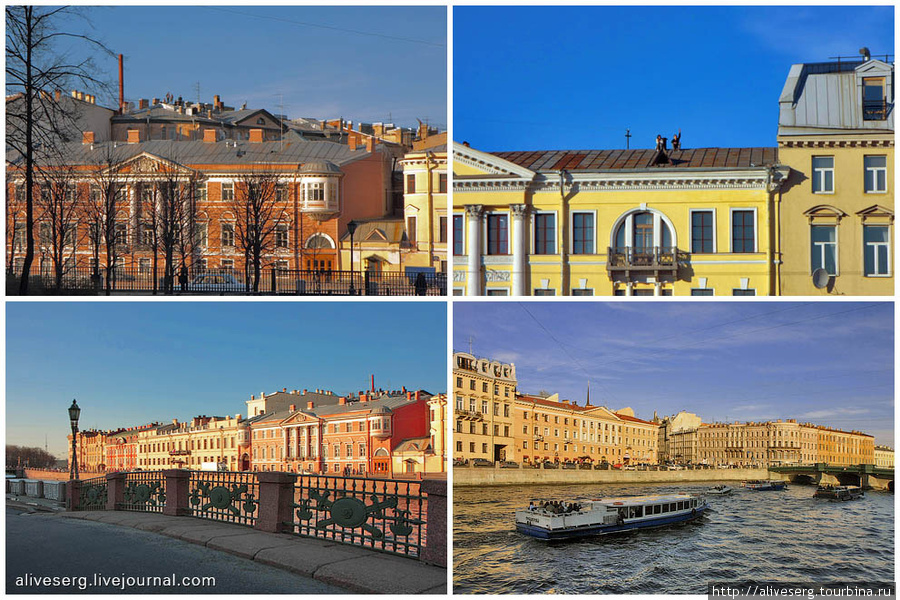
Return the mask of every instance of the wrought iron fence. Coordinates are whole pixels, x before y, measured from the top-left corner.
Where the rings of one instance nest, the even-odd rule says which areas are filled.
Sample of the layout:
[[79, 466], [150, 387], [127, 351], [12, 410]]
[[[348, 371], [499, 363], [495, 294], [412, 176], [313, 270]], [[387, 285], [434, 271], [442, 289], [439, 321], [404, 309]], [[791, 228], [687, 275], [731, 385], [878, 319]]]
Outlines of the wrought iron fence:
[[[164, 277], [161, 268], [154, 277], [153, 270], [144, 267], [123, 267], [115, 269], [108, 278], [105, 268], [96, 273], [89, 267], [69, 267], [58, 281], [52, 273], [32, 273], [29, 277], [29, 294], [52, 294], [96, 295], [107, 292], [151, 294], [195, 294], [238, 295], [242, 294], [408, 296], [416, 295], [446, 296], [447, 278], [445, 273], [410, 273], [355, 271], [294, 270], [275, 268], [261, 270], [258, 288], [254, 292], [252, 278], [247, 278], [243, 272], [230, 269], [192, 269], [169, 278]], [[21, 275], [14, 270], [7, 272], [7, 294], [17, 294]]]
[[256, 522], [259, 503], [259, 486], [255, 473], [235, 472], [191, 472], [189, 488], [189, 506], [192, 516], [252, 526]]
[[302, 536], [320, 538], [410, 557], [419, 557], [425, 545], [427, 499], [421, 492], [419, 482], [351, 477], [300, 475], [295, 488], [293, 531]]
[[83, 480], [81, 480], [81, 484], [78, 509], [86, 511], [93, 510], [106, 510], [107, 506], [108, 483], [105, 476]]
[[166, 502], [166, 483], [165, 476], [159, 471], [148, 471], [144, 472], [128, 472], [125, 478], [124, 501], [117, 504], [117, 509], [122, 510], [153, 512], [162, 512]]

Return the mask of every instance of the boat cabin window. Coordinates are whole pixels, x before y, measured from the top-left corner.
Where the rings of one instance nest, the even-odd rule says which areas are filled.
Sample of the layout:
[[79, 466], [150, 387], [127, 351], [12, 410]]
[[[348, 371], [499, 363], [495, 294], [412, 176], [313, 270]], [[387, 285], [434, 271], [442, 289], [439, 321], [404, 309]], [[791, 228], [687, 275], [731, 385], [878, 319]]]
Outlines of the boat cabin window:
[[629, 512], [629, 518], [639, 518], [643, 516], [643, 507], [637, 506], [639, 507], [630, 507]]
[[660, 514], [661, 512], [662, 506], [660, 505], [654, 505], [653, 510], [654, 508], [654, 514]]

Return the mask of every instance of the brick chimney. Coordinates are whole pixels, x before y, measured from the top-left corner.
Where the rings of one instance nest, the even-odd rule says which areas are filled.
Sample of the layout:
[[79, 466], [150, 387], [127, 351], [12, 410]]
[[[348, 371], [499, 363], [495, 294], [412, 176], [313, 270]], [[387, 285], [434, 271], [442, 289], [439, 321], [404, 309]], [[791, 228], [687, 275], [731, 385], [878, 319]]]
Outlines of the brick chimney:
[[296, 410], [296, 406], [295, 404], [291, 404], [290, 406], [289, 404], [289, 411], [291, 412], [295, 412]]
[[139, 109], [145, 109], [149, 108], [149, 103], [147, 99], [139, 99], [138, 104]]
[[203, 129], [203, 142], [210, 143], [215, 143], [217, 139], [217, 133], [215, 129]]
[[411, 400], [412, 394], [412, 392], [410, 391], [406, 391], [406, 396], [407, 400]]
[[415, 400], [418, 401], [419, 401], [420, 397], [420, 390], [417, 390], [415, 393]]
[[83, 145], [93, 144], [95, 140], [95, 133], [92, 131], [84, 131], [83, 134], [83, 139], [82, 141]]
[[134, 143], [140, 143], [140, 131], [136, 129], [128, 129], [127, 132], [127, 143], [131, 144]]
[[339, 405], [346, 405], [346, 397], [342, 397], [339, 397]]
[[309, 401], [307, 404], [307, 408], [308, 410], [312, 410], [313, 409], [315, 405], [313, 401]]
[[355, 151], [357, 146], [357, 140], [355, 136], [354, 135], [350, 135], [349, 137], [348, 135], [348, 146], [351, 151]]
[[263, 142], [263, 129], [250, 129], [249, 134], [249, 142], [254, 143], [258, 143]]
[[287, 391], [286, 387], [284, 388], [283, 389], [283, 393], [286, 393]]
[[370, 136], [366, 138], [366, 151], [368, 152], [372, 152], [375, 144], [375, 142], [374, 138]]

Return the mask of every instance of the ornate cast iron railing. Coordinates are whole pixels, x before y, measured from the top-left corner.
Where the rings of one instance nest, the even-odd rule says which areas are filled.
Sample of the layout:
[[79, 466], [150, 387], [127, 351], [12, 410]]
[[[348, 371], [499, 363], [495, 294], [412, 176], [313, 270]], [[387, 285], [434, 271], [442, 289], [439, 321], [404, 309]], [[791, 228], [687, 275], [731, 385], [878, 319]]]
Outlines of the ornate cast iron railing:
[[259, 502], [259, 488], [255, 473], [231, 472], [191, 472], [190, 479], [189, 506], [192, 516], [247, 525], [254, 525], [257, 518]]
[[690, 254], [674, 247], [654, 247], [650, 248], [617, 247], [608, 249], [608, 270], [645, 269], [663, 270], [668, 269], [677, 269], [679, 265], [687, 262], [690, 258]]
[[154, 512], [162, 512], [166, 502], [166, 487], [165, 478], [161, 471], [148, 471], [144, 472], [130, 472], [126, 474], [124, 494], [124, 501], [117, 504], [117, 509], [124, 510]]
[[107, 506], [107, 498], [108, 486], [106, 476], [104, 476], [81, 480], [80, 496], [78, 508], [85, 511], [92, 510], [106, 510]]
[[335, 476], [299, 475], [295, 490], [293, 531], [302, 536], [321, 538], [410, 557], [418, 557], [424, 548], [427, 501], [421, 492], [419, 482]]

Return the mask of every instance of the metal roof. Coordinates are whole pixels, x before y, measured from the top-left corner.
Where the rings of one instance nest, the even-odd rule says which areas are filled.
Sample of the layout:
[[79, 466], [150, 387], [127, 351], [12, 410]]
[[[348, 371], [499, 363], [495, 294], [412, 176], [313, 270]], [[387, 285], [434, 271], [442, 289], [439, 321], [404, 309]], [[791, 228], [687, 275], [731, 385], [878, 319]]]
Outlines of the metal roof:
[[[105, 142], [90, 144], [70, 143], [63, 146], [63, 154], [67, 164], [75, 166], [96, 166], [106, 164], [108, 156], [116, 164], [146, 153], [184, 165], [199, 164], [243, 165], [296, 165], [304, 163], [328, 161], [339, 166], [351, 163], [370, 155], [363, 146], [351, 151], [347, 145], [326, 141], [308, 141], [300, 139], [294, 139], [290, 141], [256, 142], [226, 140], [217, 142], [154, 140], [131, 144], [123, 142]], [[22, 160], [18, 153], [8, 147], [7, 160], [14, 164]]]
[[775, 164], [777, 160], [777, 149], [773, 147], [755, 147], [751, 148], [706, 148], [671, 150], [667, 152], [669, 163], [654, 165], [657, 151], [653, 149], [611, 150], [563, 150], [491, 152], [497, 157], [533, 171], [606, 171], [652, 169], [725, 168], [746, 168]]

